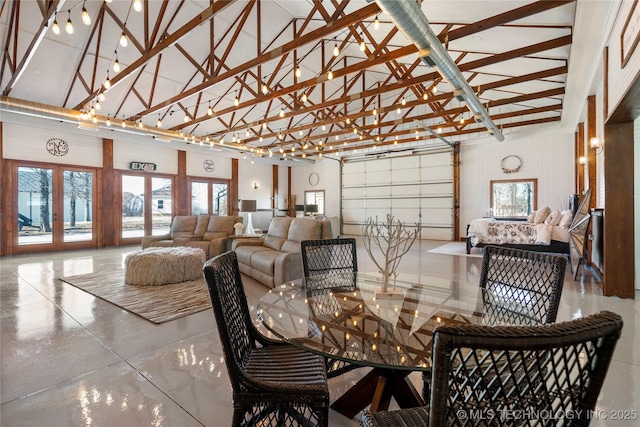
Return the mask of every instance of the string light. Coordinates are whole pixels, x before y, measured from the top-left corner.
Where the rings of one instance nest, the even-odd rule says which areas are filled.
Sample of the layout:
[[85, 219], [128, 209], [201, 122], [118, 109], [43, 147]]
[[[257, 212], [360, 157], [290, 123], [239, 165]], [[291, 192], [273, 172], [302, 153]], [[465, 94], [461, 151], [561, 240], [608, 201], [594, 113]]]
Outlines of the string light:
[[142, 4], [141, 0], [134, 0], [133, 7], [136, 12], [138, 12], [142, 11]]
[[54, 15], [54, 21], [52, 25], [52, 32], [57, 35], [61, 34], [60, 33], [60, 28], [57, 21], [57, 11]]
[[263, 84], [262, 87], [262, 93], [266, 95], [268, 92], [268, 86], [265, 84]]
[[111, 121], [109, 115], [107, 115], [106, 124], [108, 127], [111, 126]]
[[126, 127], [125, 117], [123, 114], [123, 118], [121, 122], [121, 127], [124, 128]]
[[302, 103], [306, 103], [307, 101], [307, 97], [306, 93], [303, 93], [302, 97], [301, 99]]
[[380, 26], [379, 15], [376, 15], [376, 17], [374, 21], [374, 29], [377, 30], [378, 30]]
[[112, 67], [113, 71], [117, 73], [120, 72], [121, 69], [120, 64], [118, 60], [117, 51], [115, 54], [115, 60]]
[[406, 104], [406, 100], [403, 96], [401, 103], [402, 106], [405, 106]]
[[161, 128], [162, 126], [162, 122], [160, 116], [157, 121], [156, 127]]
[[300, 77], [301, 76], [301, 72], [300, 67], [295, 67], [295, 75], [296, 77]]
[[72, 22], [70, 16], [70, 10], [68, 11], [69, 15], [65, 28], [65, 31], [69, 34], [73, 34], [74, 30]]
[[211, 106], [210, 101], [209, 104], [207, 112], [208, 115], [211, 116], [213, 115], [213, 110]]
[[99, 101], [104, 102], [106, 98], [105, 94], [103, 93], [105, 92], [100, 92], [98, 96]]
[[334, 45], [333, 51], [333, 55], [336, 57], [339, 56], [340, 52], [339, 48], [336, 42]]
[[280, 109], [279, 117], [283, 118], [285, 115], [285, 113], [283, 108], [281, 105], [281, 111]]
[[183, 120], [184, 123], [187, 123], [189, 121], [189, 117], [188, 113], [185, 113]]
[[362, 32], [361, 34], [360, 51], [364, 52], [366, 50], [366, 46], [364, 38]]
[[82, 9], [82, 13], [81, 18], [83, 23], [88, 26], [89, 25], [91, 24], [91, 18], [87, 11], [85, 7], [86, 0], [83, 3]]
[[234, 104], [236, 107], [239, 106], [239, 99], [237, 94], [237, 90], [236, 93], [236, 95], [234, 100]]
[[120, 46], [124, 48], [126, 48], [128, 45], [128, 40], [125, 32], [123, 31], [120, 37], [119, 42]]
[[106, 78], [104, 82], [104, 86], [106, 90], [110, 89], [111, 85], [111, 84], [108, 72]]
[[333, 74], [332, 70], [329, 70], [328, 74], [327, 75], [328, 80], [332, 80], [333, 78]]

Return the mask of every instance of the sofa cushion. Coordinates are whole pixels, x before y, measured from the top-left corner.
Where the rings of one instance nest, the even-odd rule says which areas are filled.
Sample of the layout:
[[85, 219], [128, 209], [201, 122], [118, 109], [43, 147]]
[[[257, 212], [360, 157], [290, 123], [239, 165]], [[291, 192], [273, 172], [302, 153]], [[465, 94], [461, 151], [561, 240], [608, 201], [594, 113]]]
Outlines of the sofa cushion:
[[189, 238], [193, 236], [195, 230], [198, 217], [194, 216], [176, 216], [173, 220], [171, 227], [171, 238], [173, 239], [183, 237]]
[[322, 238], [322, 222], [314, 219], [306, 218], [294, 218], [291, 222], [287, 239], [282, 246], [281, 251], [286, 252], [301, 252], [300, 243], [303, 240], [316, 240]]
[[234, 234], [235, 232], [234, 225], [236, 222], [237, 217], [233, 216], [211, 216], [208, 222], [208, 225], [203, 237], [204, 240], [212, 240], [218, 238], [223, 238]]
[[197, 218], [197, 222], [193, 233], [194, 235], [195, 236], [202, 237], [204, 234], [207, 228], [207, 226], [209, 222], [210, 215], [198, 215]]
[[288, 217], [274, 217], [271, 222], [266, 236], [265, 236], [263, 245], [268, 248], [270, 248], [279, 251], [287, 238], [292, 218]]

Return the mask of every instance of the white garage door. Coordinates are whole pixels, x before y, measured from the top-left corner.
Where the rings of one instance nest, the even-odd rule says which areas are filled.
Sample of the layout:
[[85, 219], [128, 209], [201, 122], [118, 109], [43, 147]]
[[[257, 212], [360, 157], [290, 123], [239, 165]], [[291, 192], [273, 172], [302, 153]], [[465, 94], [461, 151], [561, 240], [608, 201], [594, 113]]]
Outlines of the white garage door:
[[392, 157], [362, 161], [346, 161], [343, 165], [342, 174], [342, 200], [343, 230], [345, 234], [362, 235], [367, 218], [377, 216], [378, 221], [385, 221], [388, 214], [410, 226], [418, 223], [422, 225], [421, 239], [453, 240], [454, 220], [454, 191], [453, 152], [449, 150], [442, 152]]

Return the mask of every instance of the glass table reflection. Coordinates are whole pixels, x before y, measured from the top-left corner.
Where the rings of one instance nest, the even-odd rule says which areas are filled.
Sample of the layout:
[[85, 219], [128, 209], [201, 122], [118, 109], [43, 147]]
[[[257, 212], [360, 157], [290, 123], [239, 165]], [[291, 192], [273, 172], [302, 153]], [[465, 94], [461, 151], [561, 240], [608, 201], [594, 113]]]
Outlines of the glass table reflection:
[[[536, 323], [527, 316], [526, 306], [511, 307], [508, 299], [498, 295], [484, 295], [477, 286], [467, 285], [462, 286], [454, 280], [422, 276], [407, 276], [395, 281], [391, 293], [380, 294], [381, 282], [377, 275], [359, 273], [329, 272], [325, 274], [283, 284], [271, 290], [262, 297], [257, 308], [259, 318], [266, 328], [278, 337], [304, 349], [332, 359], [374, 368], [330, 406], [351, 419], [369, 405], [372, 411], [388, 409], [392, 396], [400, 407], [414, 407], [426, 403], [407, 377], [410, 372], [430, 370], [431, 364], [432, 335], [436, 327], [442, 324], [486, 323], [484, 316], [487, 302], [495, 303], [503, 300], [503, 309], [519, 312], [519, 323]], [[491, 319], [495, 323], [495, 311]]]

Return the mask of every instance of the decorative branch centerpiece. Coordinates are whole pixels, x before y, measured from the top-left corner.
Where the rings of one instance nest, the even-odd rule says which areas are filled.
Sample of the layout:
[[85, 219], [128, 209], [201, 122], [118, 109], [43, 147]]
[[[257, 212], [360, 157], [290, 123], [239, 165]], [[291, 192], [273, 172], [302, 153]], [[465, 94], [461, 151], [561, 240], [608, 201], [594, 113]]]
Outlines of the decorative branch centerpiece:
[[[378, 218], [369, 217], [366, 222], [363, 243], [366, 250], [370, 258], [378, 268], [382, 276], [382, 286], [380, 292], [376, 295], [390, 295], [394, 293], [389, 291], [389, 285], [390, 279], [393, 275], [394, 281], [397, 275], [396, 271], [402, 257], [408, 252], [419, 235], [421, 230], [421, 225], [416, 222], [414, 230], [408, 229], [405, 224], [399, 220], [395, 220], [393, 216], [388, 213], [386, 222], [378, 222]], [[382, 259], [378, 260], [379, 255], [382, 255]]]

